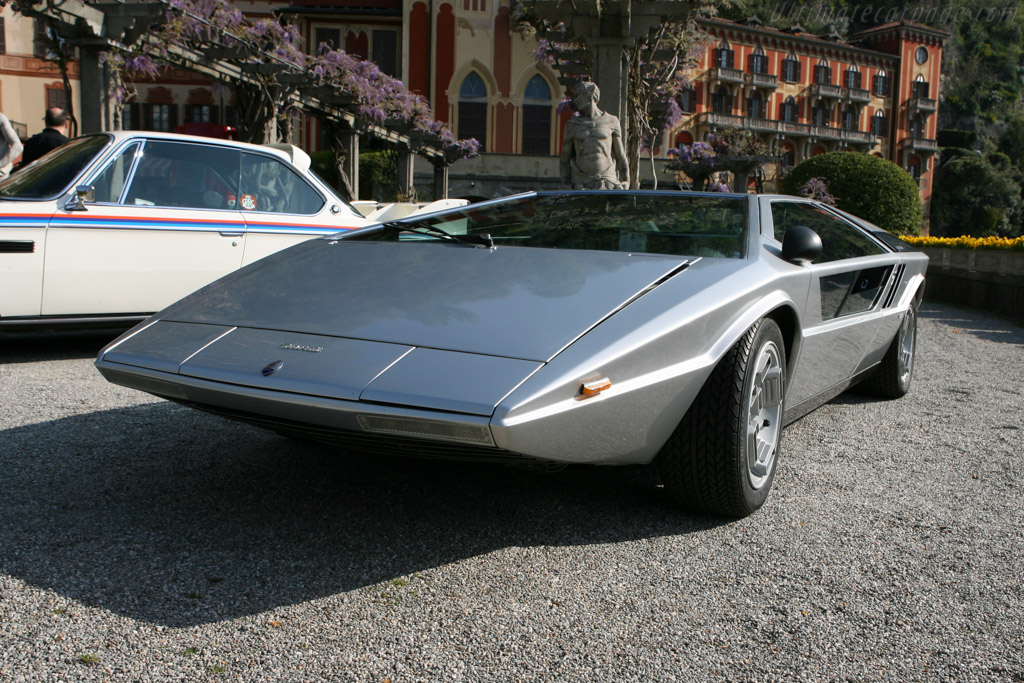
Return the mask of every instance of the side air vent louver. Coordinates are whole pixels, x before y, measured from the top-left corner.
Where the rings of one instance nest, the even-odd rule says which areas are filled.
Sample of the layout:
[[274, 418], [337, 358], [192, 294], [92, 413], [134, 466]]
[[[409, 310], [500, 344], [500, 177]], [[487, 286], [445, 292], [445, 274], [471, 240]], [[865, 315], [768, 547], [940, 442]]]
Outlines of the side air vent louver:
[[0, 253], [34, 253], [34, 241], [30, 240], [0, 240]]
[[884, 303], [882, 308], [888, 308], [892, 306], [901, 283], [905, 268], [905, 264], [900, 264], [894, 272], [892, 279], [892, 285]]

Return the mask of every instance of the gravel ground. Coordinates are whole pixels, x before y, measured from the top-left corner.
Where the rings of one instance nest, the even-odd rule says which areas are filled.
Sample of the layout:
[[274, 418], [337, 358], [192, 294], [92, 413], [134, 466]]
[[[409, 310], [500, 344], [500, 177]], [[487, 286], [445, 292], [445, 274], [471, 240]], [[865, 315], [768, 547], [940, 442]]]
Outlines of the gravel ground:
[[636, 469], [578, 469], [547, 475], [486, 465], [346, 456], [183, 408], [103, 381], [91, 362], [108, 335], [0, 336], [0, 680], [359, 680], [364, 681], [881, 680], [1024, 681], [1024, 524], [1021, 447], [1024, 410], [1024, 328], [978, 313], [927, 303], [922, 310], [917, 377], [908, 397], [887, 403], [846, 394], [787, 429], [780, 471], [767, 506], [748, 519], [728, 522], [674, 512]]

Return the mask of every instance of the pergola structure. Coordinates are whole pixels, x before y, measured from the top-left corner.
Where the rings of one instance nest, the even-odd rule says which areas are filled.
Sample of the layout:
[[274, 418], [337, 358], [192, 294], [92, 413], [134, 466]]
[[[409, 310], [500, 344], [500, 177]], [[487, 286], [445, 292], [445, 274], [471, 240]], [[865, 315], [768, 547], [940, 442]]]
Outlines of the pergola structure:
[[[577, 81], [588, 72], [601, 91], [601, 108], [623, 120], [626, 114], [628, 66], [625, 56], [628, 49], [644, 39], [658, 26], [668, 19], [688, 19], [703, 3], [698, 1], [678, 0], [536, 0], [526, 3], [529, 11], [554, 26], [564, 26], [564, 30], [552, 30], [542, 37], [557, 42], [569, 39], [583, 42], [587, 47], [592, 64], [573, 63], [574, 58], [581, 55], [565, 54], [565, 63], [558, 67], [562, 75], [560, 80], [570, 94]], [[653, 55], [657, 59], [668, 55]]]
[[[352, 186], [353, 198], [358, 198], [359, 135], [370, 135], [398, 148], [398, 192], [406, 196], [413, 195], [413, 154], [424, 156], [434, 167], [435, 198], [446, 198], [448, 189], [448, 167], [462, 156], [458, 149], [446, 144], [437, 136], [416, 131], [406, 122], [375, 123], [357, 113], [353, 96], [342, 91], [313, 86], [310, 74], [299, 67], [268, 53], [260, 54], [258, 59], [249, 59], [227, 45], [195, 47], [185, 44], [159, 45], [164, 65], [191, 71], [228, 84], [262, 85], [261, 77], [271, 74], [283, 85], [281, 105], [305, 112], [331, 126], [342, 139], [344, 161], [342, 167]], [[27, 16], [49, 20], [64, 41], [79, 49], [81, 80], [81, 129], [84, 134], [116, 129], [112, 94], [109, 90], [109, 69], [114, 68], [101, 58], [102, 54], [155, 40], [148, 28], [163, 21], [168, 7], [166, 0], [134, 3], [118, 2], [84, 2], [80, 0], [45, 0], [30, 6], [20, 5], [18, 10]]]

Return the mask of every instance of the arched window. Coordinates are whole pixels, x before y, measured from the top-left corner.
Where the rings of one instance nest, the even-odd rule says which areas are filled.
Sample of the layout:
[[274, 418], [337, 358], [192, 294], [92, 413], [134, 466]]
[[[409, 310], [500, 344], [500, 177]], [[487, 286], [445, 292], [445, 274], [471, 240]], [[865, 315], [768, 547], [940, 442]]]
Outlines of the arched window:
[[877, 110], [872, 117], [871, 130], [872, 134], [877, 137], [886, 137], [888, 134], [888, 122], [882, 110]]
[[831, 115], [830, 108], [826, 105], [824, 101], [819, 99], [815, 104], [812, 110], [812, 116], [813, 124], [817, 126], [824, 126], [826, 127], [831, 125]]
[[460, 87], [458, 109], [458, 126], [457, 137], [462, 138], [475, 138], [480, 144], [482, 149], [486, 149], [487, 119], [487, 90], [483, 80], [476, 72], [470, 72], [463, 81]]
[[677, 97], [679, 106], [682, 112], [687, 113], [693, 113], [696, 108], [696, 91], [692, 88], [685, 88], [680, 90]]
[[929, 83], [925, 81], [924, 76], [919, 74], [915, 79], [912, 85], [912, 95], [916, 98], [928, 98], [929, 94]]
[[714, 113], [723, 114], [732, 114], [732, 96], [726, 86], [722, 85], [717, 90], [713, 96], [712, 101], [712, 108]]
[[782, 143], [782, 155], [784, 159], [784, 166], [789, 169], [795, 166], [795, 148], [789, 141]]
[[884, 69], [880, 69], [873, 78], [873, 85], [872, 89], [874, 94], [880, 96], [885, 97], [889, 95], [890, 87], [888, 74]]
[[759, 90], [753, 90], [753, 91], [747, 101], [747, 116], [753, 118], [761, 119], [765, 118], [764, 99]]
[[859, 69], [854, 65], [850, 65], [844, 73], [844, 87], [851, 89], [862, 89], [862, 75]]
[[924, 120], [922, 114], [918, 113], [910, 119], [910, 138], [924, 138]]
[[720, 68], [734, 68], [734, 52], [727, 41], [723, 39], [717, 48], [713, 51], [713, 67]]
[[780, 119], [785, 122], [794, 123], [798, 121], [798, 109], [795, 99], [790, 95], [782, 104], [780, 114]]
[[849, 104], [843, 112], [843, 129], [853, 131], [858, 130], [857, 124], [859, 118], [857, 108], [854, 104]]
[[799, 82], [801, 78], [801, 64], [794, 52], [790, 52], [788, 56], [782, 61], [782, 80], [788, 82]]
[[814, 82], [817, 84], [832, 84], [833, 80], [832, 68], [826, 58], [822, 58], [815, 67], [814, 72]]
[[911, 155], [907, 161], [907, 167], [906, 169], [911, 176], [915, 179], [919, 179], [921, 175], [921, 159], [915, 155]]
[[544, 78], [538, 74], [532, 77], [527, 84], [524, 93], [523, 115], [522, 150], [524, 154], [532, 154], [547, 155], [551, 153], [550, 140], [552, 106], [550, 89]]
[[751, 73], [762, 74], [766, 74], [768, 70], [768, 60], [762, 47], [758, 46], [748, 57], [748, 71]]

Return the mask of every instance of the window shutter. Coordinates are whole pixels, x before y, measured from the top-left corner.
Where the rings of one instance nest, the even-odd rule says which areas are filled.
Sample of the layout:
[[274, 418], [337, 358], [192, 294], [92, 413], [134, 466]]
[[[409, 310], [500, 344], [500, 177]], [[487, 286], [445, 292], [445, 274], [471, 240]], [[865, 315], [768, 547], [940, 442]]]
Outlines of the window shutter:
[[726, 51], [727, 57], [727, 68], [734, 68], [734, 62], [735, 54], [733, 50]]

